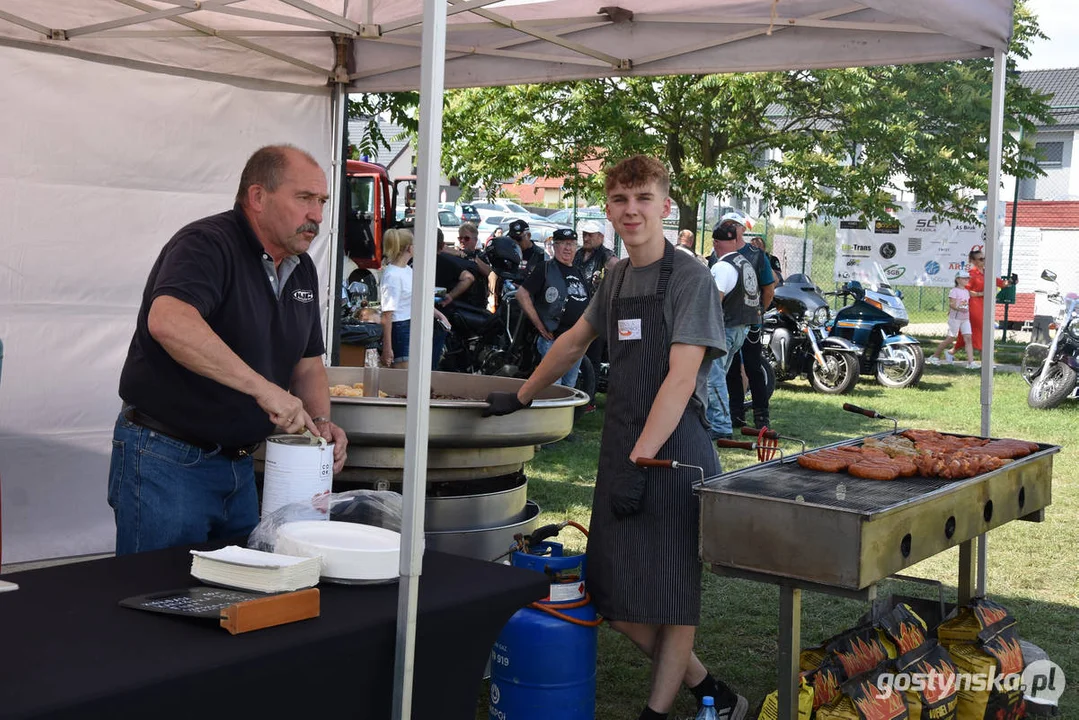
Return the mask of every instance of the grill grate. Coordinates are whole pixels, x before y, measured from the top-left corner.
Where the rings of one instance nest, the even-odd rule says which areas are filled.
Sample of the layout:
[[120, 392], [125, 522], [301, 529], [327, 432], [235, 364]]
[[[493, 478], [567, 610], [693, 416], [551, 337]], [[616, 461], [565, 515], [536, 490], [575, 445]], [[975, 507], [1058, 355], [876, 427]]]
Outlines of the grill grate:
[[792, 458], [783, 461], [754, 466], [735, 472], [717, 476], [706, 481], [706, 489], [812, 504], [861, 514], [875, 514], [896, 506], [909, 503], [933, 492], [966, 481], [924, 477], [899, 478], [893, 481], [877, 481], [858, 478], [845, 473], [824, 473], [803, 468]]

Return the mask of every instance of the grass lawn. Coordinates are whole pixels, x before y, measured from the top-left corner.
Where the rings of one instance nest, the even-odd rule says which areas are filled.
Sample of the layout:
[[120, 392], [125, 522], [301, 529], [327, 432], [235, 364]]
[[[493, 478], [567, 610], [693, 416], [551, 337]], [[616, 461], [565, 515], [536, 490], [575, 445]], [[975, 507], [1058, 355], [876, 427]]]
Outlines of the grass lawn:
[[[1043, 523], [1013, 522], [989, 533], [988, 587], [993, 598], [1005, 604], [1018, 619], [1021, 636], [1045, 649], [1072, 681], [1061, 702], [1062, 717], [1079, 717], [1079, 613], [1079, 404], [1070, 403], [1051, 411], [1033, 411], [1026, 406], [1027, 387], [1017, 373], [995, 375], [992, 434], [1061, 445], [1065, 449], [1054, 457], [1054, 499]], [[802, 437], [812, 446], [886, 429], [891, 426], [840, 410], [845, 400], [899, 418], [902, 426], [975, 434], [980, 430], [980, 373], [949, 367], [928, 367], [919, 386], [909, 390], [886, 390], [864, 375], [850, 396], [832, 397], [813, 392], [805, 380], [783, 385], [773, 396], [771, 414], [774, 427], [785, 434]], [[702, 619], [696, 649], [707, 666], [748, 698], [752, 709], [774, 687], [777, 644], [778, 590], [775, 586], [721, 578], [705, 572]], [[529, 496], [542, 506], [541, 523], [572, 519], [587, 525], [603, 418], [603, 399], [600, 395], [599, 411], [583, 417], [575, 429], [574, 439], [543, 448], [528, 466]], [[634, 719], [648, 698], [649, 662], [626, 640], [603, 625], [600, 629], [596, 717], [602, 719]], [[811, 593], [803, 593], [802, 646], [814, 645], [849, 626], [869, 608], [860, 602]], [[948, 600], [954, 603], [958, 552], [954, 549], [908, 568], [904, 573], [940, 580], [947, 586]], [[933, 597], [931, 587], [886, 580], [879, 593]], [[720, 455], [725, 471], [755, 462], [748, 452], [723, 450]], [[670, 717], [694, 717], [693, 697], [683, 689]], [[573, 550], [583, 551], [586, 539], [569, 527], [558, 538]], [[477, 718], [487, 718], [485, 695], [480, 698]]]

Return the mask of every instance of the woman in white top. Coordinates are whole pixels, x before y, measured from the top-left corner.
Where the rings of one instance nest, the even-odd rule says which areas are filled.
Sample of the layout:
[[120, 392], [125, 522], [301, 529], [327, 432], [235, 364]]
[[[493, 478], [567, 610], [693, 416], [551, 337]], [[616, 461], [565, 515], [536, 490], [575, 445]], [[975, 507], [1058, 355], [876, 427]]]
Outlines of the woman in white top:
[[[409, 263], [413, 257], [414, 246], [412, 233], [402, 229], [386, 230], [383, 239], [383, 259], [384, 265], [380, 287], [381, 324], [383, 329], [382, 346], [382, 362], [384, 366], [403, 369], [408, 368], [413, 271]], [[445, 334], [436, 328], [432, 369], [437, 367]], [[434, 309], [435, 317], [445, 328], [449, 329], [449, 322], [442, 313]]]

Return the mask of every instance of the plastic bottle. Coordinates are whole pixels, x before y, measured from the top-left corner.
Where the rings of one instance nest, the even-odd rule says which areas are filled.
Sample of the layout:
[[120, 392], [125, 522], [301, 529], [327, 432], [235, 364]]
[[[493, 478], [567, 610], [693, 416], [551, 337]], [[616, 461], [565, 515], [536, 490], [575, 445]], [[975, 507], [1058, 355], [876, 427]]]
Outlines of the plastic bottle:
[[702, 700], [702, 706], [697, 715], [695, 720], [717, 720], [717, 713], [714, 704], [714, 699], [710, 696], [705, 696]]

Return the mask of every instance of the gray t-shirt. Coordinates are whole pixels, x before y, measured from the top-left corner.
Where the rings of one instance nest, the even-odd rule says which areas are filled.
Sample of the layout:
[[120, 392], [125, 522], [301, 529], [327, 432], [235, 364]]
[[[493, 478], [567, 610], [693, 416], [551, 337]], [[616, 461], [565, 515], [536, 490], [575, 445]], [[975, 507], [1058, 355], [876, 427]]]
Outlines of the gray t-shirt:
[[[709, 270], [691, 254], [675, 252], [673, 256], [673, 266], [664, 305], [664, 319], [670, 335], [670, 342], [706, 347], [705, 359], [698, 371], [695, 394], [703, 406], [707, 406], [706, 388], [708, 371], [712, 360], [724, 354], [726, 345], [720, 296]], [[583, 316], [606, 342], [607, 323], [612, 294], [623, 265], [627, 266], [620, 297], [630, 297], [655, 294], [662, 260], [643, 267], [633, 267], [628, 259], [622, 259], [605, 277], [594, 299], [590, 303]]]

